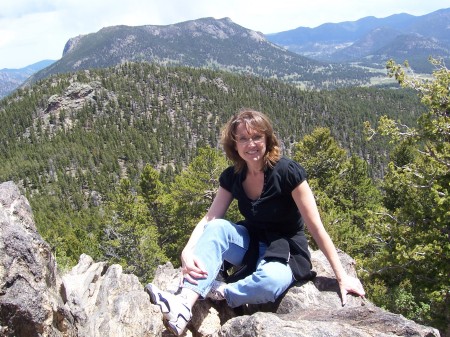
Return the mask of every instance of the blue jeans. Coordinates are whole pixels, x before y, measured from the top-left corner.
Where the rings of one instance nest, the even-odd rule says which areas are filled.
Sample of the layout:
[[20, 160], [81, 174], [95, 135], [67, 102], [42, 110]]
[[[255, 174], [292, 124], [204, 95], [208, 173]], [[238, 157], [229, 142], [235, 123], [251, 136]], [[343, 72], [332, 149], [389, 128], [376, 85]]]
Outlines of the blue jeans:
[[[207, 278], [201, 279], [197, 279], [197, 286], [184, 279], [183, 287], [188, 288], [198, 293], [201, 297], [205, 298], [211, 288], [212, 283], [215, 279], [222, 265], [223, 261], [227, 261], [233, 265], [237, 266], [241, 265], [245, 254], [248, 249], [250, 240], [248, 230], [243, 226], [235, 224], [226, 220], [217, 219], [208, 223], [205, 228], [195, 247], [194, 253], [203, 264], [208, 272]], [[259, 249], [259, 258], [256, 271], [247, 277], [234, 283], [229, 283], [226, 287], [224, 293], [226, 301], [230, 307], [237, 307], [244, 304], [258, 304], [270, 302], [274, 302], [283, 292], [287, 290], [294, 280], [291, 269], [288, 264], [277, 261], [265, 261], [262, 257], [266, 249], [266, 245], [260, 242]]]

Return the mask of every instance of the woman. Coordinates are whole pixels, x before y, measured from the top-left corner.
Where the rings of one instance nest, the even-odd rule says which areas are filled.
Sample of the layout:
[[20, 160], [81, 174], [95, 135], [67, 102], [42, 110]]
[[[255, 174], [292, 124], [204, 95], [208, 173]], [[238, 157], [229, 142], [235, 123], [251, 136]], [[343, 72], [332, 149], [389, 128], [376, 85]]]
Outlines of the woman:
[[[255, 304], [273, 302], [290, 287], [293, 281], [308, 280], [315, 276], [311, 264], [307, 241], [304, 232], [304, 224], [330, 263], [338, 281], [344, 306], [347, 293], [354, 293], [362, 297], [366, 294], [359, 280], [348, 275], [342, 267], [335, 247], [323, 225], [311, 190], [306, 180], [306, 173], [298, 163], [281, 156], [279, 144], [269, 119], [261, 112], [245, 109], [231, 118], [222, 130], [222, 143], [227, 156], [234, 164], [220, 175], [220, 187], [208, 212], [196, 226], [181, 255], [183, 280], [181, 294], [175, 295], [159, 290], [153, 283], [144, 287], [149, 294], [152, 303], [160, 306], [167, 327], [176, 335], [182, 334], [191, 317], [191, 309], [198, 298], [211, 297], [215, 299], [225, 299], [229, 306], [236, 307], [245, 304]], [[247, 265], [247, 273], [240, 278], [228, 283], [215, 281], [224, 261], [235, 266]], [[245, 220], [235, 224], [222, 219], [234, 197]]]

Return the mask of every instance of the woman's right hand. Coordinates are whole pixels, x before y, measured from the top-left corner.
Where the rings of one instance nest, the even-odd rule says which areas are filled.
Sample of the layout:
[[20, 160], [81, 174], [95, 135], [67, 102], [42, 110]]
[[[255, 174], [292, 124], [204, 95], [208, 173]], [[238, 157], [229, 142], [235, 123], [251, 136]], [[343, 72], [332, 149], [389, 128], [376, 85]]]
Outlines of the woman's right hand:
[[182, 269], [182, 277], [188, 281], [193, 284], [198, 284], [197, 279], [207, 278], [207, 272], [202, 263], [195, 256], [192, 251], [188, 250], [188, 251], [184, 250], [181, 256], [182, 266], [181, 271]]

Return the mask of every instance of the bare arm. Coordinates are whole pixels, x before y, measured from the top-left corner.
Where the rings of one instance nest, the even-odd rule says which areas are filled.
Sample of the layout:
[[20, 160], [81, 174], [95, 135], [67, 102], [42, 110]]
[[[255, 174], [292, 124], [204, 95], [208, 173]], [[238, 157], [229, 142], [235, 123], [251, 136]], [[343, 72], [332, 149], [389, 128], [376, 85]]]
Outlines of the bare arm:
[[340, 287], [342, 299], [342, 304], [346, 305], [346, 297], [347, 293], [355, 293], [363, 297], [365, 294], [363, 287], [358, 279], [350, 276], [346, 273], [341, 263], [335, 247], [329, 235], [325, 229], [321, 220], [317, 206], [312, 192], [307, 182], [304, 181], [292, 191], [292, 195], [310, 233], [317, 244], [328, 260], [334, 272]]
[[192, 283], [197, 283], [194, 278], [201, 278], [206, 276], [206, 270], [196, 258], [193, 253], [193, 249], [198, 241], [207, 223], [215, 219], [223, 218], [232, 200], [232, 196], [230, 192], [220, 187], [207, 213], [198, 223], [194, 229], [181, 255], [182, 265], [182, 270], [185, 277]]

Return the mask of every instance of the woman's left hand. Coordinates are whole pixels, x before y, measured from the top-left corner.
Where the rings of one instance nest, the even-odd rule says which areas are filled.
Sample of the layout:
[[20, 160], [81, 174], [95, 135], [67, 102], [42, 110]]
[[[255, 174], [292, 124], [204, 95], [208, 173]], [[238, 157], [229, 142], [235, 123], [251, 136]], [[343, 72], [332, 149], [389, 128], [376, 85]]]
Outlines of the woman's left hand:
[[313, 193], [306, 180], [305, 180], [292, 191], [292, 196], [307, 226], [308, 230], [316, 242], [320, 249], [324, 254], [328, 260], [338, 280], [341, 294], [342, 305], [345, 306], [348, 293], [354, 293], [362, 297], [365, 297], [365, 292], [360, 280], [347, 274], [343, 268], [336, 249], [329, 235], [324, 228]]
[[351, 276], [350, 275], [346, 275], [339, 281], [339, 285], [341, 294], [342, 305], [345, 306], [347, 302], [347, 294], [349, 293], [353, 293], [362, 297], [366, 296], [365, 295], [365, 292], [363, 287], [359, 279]]

